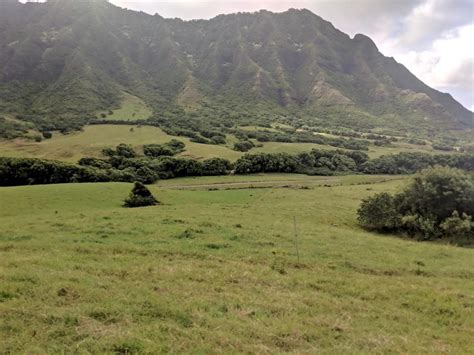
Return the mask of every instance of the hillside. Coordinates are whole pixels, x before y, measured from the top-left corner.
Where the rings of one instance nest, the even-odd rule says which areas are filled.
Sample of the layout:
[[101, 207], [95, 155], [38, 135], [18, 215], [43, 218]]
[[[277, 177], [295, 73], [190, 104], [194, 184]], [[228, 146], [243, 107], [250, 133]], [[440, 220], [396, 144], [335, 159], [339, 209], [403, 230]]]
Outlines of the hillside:
[[0, 2], [0, 114], [12, 114], [44, 130], [77, 128], [98, 117], [101, 112], [120, 109], [125, 99], [136, 102], [143, 112], [152, 112], [149, 118], [163, 126], [178, 125], [196, 131], [198, 126], [227, 127], [239, 122], [266, 123], [284, 120], [288, 123], [296, 121], [311, 126], [333, 126], [366, 129], [381, 127], [401, 132], [413, 129], [420, 132], [466, 129], [472, 125], [473, 114], [450, 96], [428, 87], [394, 59], [383, 56], [369, 37], [360, 34], [352, 38], [338, 30], [330, 23], [307, 10], [290, 10], [279, 14], [266, 11], [220, 16], [213, 19], [186, 22], [122, 9], [102, 0], [51, 0], [42, 4], [22, 4], [14, 0]]

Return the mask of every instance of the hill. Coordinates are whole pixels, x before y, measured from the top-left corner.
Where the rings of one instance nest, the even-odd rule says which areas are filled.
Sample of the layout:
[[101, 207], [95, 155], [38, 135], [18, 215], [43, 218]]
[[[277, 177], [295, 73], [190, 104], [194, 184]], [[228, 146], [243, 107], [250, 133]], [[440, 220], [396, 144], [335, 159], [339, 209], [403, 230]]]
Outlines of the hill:
[[[448, 130], [461, 130], [472, 127], [473, 114], [450, 96], [428, 87], [394, 59], [383, 56], [370, 38], [360, 34], [352, 38], [338, 30], [330, 23], [307, 10], [289, 10], [283, 13], [260, 12], [218, 16], [212, 20], [185, 21], [121, 9], [103, 0], [52, 0], [39, 4], [22, 4], [15, 0], [0, 2], [0, 113], [11, 114], [41, 130], [59, 129], [65, 131], [77, 128], [104, 115], [124, 120], [123, 113], [138, 114], [140, 119], [149, 119], [164, 127], [179, 127], [198, 131], [207, 127], [218, 129], [240, 124], [267, 124], [278, 121], [292, 125], [344, 127], [368, 130], [381, 127], [399, 132], [411, 132], [417, 134], [434, 134]], [[116, 109], [122, 113], [114, 116]]]

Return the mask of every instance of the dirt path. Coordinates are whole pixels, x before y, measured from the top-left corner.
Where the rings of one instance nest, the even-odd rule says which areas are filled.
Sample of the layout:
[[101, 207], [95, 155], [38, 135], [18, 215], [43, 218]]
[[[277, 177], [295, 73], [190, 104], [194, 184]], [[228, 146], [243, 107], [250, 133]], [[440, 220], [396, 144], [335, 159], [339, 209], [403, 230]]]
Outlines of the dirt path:
[[258, 187], [262, 188], [269, 187], [275, 188], [298, 187], [306, 186], [309, 184], [320, 183], [329, 183], [340, 182], [340, 179], [324, 179], [326, 180], [306, 181], [308, 182], [297, 180], [285, 180], [263, 181], [252, 181], [230, 182], [209, 183], [203, 184], [174, 185], [169, 185], [161, 186], [158, 184], [162, 189], [172, 189], [205, 188], [237, 188]]

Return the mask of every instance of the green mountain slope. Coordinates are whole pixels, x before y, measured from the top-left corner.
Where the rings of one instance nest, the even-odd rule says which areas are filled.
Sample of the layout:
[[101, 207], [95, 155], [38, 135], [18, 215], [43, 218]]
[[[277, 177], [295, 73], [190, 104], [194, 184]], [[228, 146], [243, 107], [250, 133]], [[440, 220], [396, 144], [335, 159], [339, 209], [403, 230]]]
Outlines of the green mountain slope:
[[392, 58], [384, 57], [368, 37], [359, 34], [351, 38], [308, 10], [291, 10], [278, 14], [265, 11], [249, 14], [222, 15], [213, 19], [187, 22], [121, 9], [103, 0], [51, 0], [43, 4], [21, 4], [14, 0], [0, 2], [0, 112], [19, 114], [26, 120], [54, 127], [72, 123], [80, 126], [104, 110], [118, 108], [124, 92], [138, 97], [153, 109], [155, 118], [162, 121], [178, 119], [190, 114], [212, 126], [216, 122], [238, 120], [242, 117], [271, 120], [278, 115], [305, 117], [307, 122], [354, 127], [404, 129], [412, 127], [431, 129], [464, 129], [472, 126], [473, 114], [451, 97], [428, 87]]

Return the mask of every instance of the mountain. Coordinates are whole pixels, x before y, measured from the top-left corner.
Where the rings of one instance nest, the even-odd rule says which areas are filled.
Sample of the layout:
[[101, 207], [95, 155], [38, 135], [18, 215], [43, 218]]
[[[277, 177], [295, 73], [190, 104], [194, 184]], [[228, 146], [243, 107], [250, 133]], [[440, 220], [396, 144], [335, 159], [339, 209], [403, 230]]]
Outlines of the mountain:
[[187, 117], [200, 118], [212, 127], [214, 116], [232, 122], [244, 117], [269, 121], [274, 117], [303, 118], [307, 124], [370, 128], [384, 127], [396, 130], [423, 129], [429, 130], [462, 129], [472, 127], [473, 114], [449, 95], [430, 88], [393, 59], [383, 56], [370, 38], [361, 34], [351, 38], [323, 19], [307, 10], [289, 10], [283, 13], [259, 12], [217, 16], [211, 20], [185, 21], [121, 9], [103, 0], [50, 0], [46, 3], [24, 5], [16, 0], [3, 0], [0, 4], [0, 112], [17, 114], [20, 118], [42, 125], [51, 121], [53, 125], [75, 124], [82, 125], [102, 111], [119, 107], [124, 93], [138, 97], [153, 109], [155, 119], [165, 121]]

